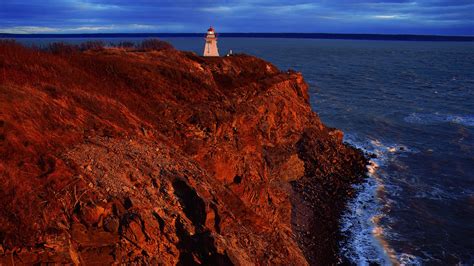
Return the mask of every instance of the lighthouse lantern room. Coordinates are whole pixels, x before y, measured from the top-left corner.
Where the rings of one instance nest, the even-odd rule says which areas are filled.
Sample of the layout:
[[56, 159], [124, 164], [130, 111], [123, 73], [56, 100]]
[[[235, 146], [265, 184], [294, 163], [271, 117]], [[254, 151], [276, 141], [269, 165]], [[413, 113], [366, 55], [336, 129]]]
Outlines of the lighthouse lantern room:
[[217, 45], [217, 39], [215, 31], [213, 27], [212, 26], [208, 29], [207, 34], [205, 40], [206, 41], [205, 44], [203, 56], [208, 57], [218, 57], [219, 55]]

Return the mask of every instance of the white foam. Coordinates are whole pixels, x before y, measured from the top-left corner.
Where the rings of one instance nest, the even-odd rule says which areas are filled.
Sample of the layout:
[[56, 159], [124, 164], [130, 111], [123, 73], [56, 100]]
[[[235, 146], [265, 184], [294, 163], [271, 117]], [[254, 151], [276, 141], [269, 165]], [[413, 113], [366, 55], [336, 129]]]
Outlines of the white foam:
[[[383, 172], [380, 168], [393, 156], [398, 153], [409, 152], [414, 152], [407, 147], [402, 145], [387, 145], [378, 140], [360, 142], [355, 135], [346, 134], [345, 141], [363, 150], [368, 153], [376, 154], [377, 158], [372, 159], [367, 167], [368, 171], [368, 178], [366, 182], [354, 186], [357, 192], [357, 196], [348, 202], [347, 210], [343, 215], [341, 221], [341, 232], [347, 237], [347, 241], [341, 244], [341, 253], [354, 264], [361, 265], [368, 265], [371, 261], [383, 265], [401, 264], [412, 265], [418, 265], [413, 263], [417, 258], [411, 255], [405, 254], [397, 255], [395, 251], [391, 248], [385, 239], [387, 234], [386, 230], [380, 223], [380, 219], [386, 219], [383, 209], [390, 209], [391, 201], [380, 197], [384, 194], [386, 185], [384, 183]], [[392, 190], [396, 191], [402, 188], [394, 188], [393, 185], [387, 185]]]
[[388, 150], [389, 152], [393, 153], [397, 151], [395, 147], [389, 147]]
[[358, 265], [368, 265], [369, 262], [376, 262], [382, 265], [392, 265], [389, 256], [374, 236], [374, 232], [379, 230], [375, 225], [373, 219], [380, 211], [380, 207], [376, 201], [376, 195], [377, 181], [370, 176], [366, 183], [356, 186], [358, 193], [356, 198], [349, 203], [347, 212], [343, 215], [341, 223], [341, 232], [348, 237], [348, 243], [344, 243], [341, 249], [342, 254], [352, 262]]
[[398, 260], [401, 266], [407, 265], [405, 266], [411, 266], [422, 265], [422, 261], [420, 258], [410, 254], [405, 253], [401, 253], [398, 257]]

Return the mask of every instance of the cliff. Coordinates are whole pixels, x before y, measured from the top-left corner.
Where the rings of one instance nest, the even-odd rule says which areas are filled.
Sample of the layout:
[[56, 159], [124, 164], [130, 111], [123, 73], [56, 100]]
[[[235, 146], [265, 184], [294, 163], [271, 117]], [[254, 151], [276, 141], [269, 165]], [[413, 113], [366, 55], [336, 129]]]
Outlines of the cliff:
[[11, 42], [1, 42], [0, 51], [0, 264], [48, 262], [83, 264], [99, 263], [208, 264], [284, 264], [333, 263], [337, 261], [338, 219], [346, 198], [352, 194], [351, 185], [364, 175], [366, 161], [360, 152], [342, 143], [342, 132], [325, 126], [310, 108], [306, 84], [299, 72], [282, 72], [268, 62], [246, 55], [217, 58], [204, 58], [167, 47], [154, 51], [107, 49], [47, 52], [25, 48]]

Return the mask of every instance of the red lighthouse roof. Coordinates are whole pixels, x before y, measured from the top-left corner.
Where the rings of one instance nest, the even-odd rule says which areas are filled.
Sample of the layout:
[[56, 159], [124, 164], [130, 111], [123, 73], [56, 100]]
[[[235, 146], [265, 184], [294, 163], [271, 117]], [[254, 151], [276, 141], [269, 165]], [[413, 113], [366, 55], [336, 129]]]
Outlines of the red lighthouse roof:
[[210, 28], [209, 27], [208, 31], [214, 31], [214, 29], [211, 25]]

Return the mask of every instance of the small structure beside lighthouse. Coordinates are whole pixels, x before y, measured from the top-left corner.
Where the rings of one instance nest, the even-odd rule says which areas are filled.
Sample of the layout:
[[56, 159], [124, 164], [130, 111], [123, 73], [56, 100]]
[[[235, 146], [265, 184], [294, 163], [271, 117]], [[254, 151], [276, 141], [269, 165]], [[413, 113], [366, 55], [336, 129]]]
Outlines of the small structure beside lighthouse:
[[217, 39], [216, 34], [213, 27], [212, 26], [208, 29], [207, 34], [205, 40], [206, 40], [204, 49], [203, 56], [208, 57], [218, 57], [219, 55], [217, 45]]

